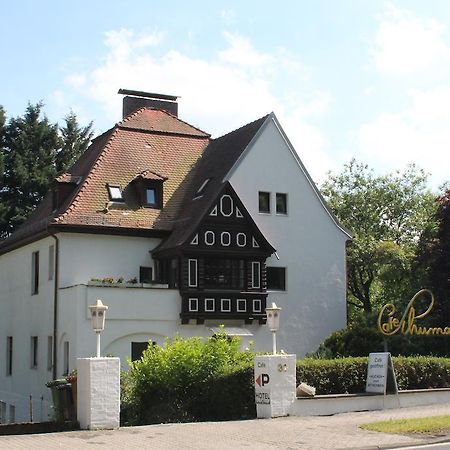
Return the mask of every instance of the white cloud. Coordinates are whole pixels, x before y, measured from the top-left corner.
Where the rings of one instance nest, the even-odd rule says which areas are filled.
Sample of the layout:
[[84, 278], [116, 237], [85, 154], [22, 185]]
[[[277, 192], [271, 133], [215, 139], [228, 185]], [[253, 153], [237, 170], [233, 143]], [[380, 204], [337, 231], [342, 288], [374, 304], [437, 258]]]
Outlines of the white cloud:
[[396, 113], [382, 113], [376, 119], [361, 126], [356, 136], [359, 153], [364, 161], [377, 168], [385, 170], [400, 169], [409, 163], [415, 163], [431, 174], [432, 184], [436, 187], [444, 181], [450, 179], [448, 167], [445, 163], [449, 151], [450, 135], [450, 86], [439, 86], [428, 90], [412, 90], [408, 92], [409, 104], [405, 109]]
[[375, 38], [373, 53], [376, 66], [381, 73], [400, 76], [419, 72], [424, 70], [428, 71], [434, 66], [441, 66], [450, 62], [450, 49], [443, 37], [444, 26], [435, 19], [420, 18], [407, 10], [400, 9], [392, 5], [388, 5], [381, 19]]
[[239, 35], [226, 32], [223, 34], [230, 46], [230, 47], [223, 51], [219, 55], [220, 59], [224, 62], [244, 67], [266, 69], [274, 62], [275, 58], [270, 54], [258, 52], [253, 46], [249, 40]]
[[[147, 40], [145, 34], [137, 35], [127, 28], [106, 33], [107, 54], [92, 71], [82, 74], [74, 74], [66, 77], [67, 89], [74, 100], [84, 98], [91, 105], [95, 104], [101, 107], [102, 113], [93, 118], [96, 125], [105, 128], [120, 120], [121, 97], [117, 95], [117, 89], [124, 88], [180, 95], [179, 108], [181, 118], [217, 137], [274, 110], [288, 135], [311, 174], [316, 179], [331, 167], [325, 153], [328, 142], [314, 122], [327, 113], [331, 99], [327, 93], [316, 91], [307, 83], [303, 64], [283, 49], [279, 49], [271, 53], [260, 52], [243, 36], [224, 33], [226, 48], [208, 59], [192, 57], [178, 50], [162, 49], [162, 33], [150, 33]], [[153, 47], [143, 47], [140, 42], [147, 42], [159, 47], [157, 53]], [[297, 83], [286, 83], [286, 77], [290, 77]]]

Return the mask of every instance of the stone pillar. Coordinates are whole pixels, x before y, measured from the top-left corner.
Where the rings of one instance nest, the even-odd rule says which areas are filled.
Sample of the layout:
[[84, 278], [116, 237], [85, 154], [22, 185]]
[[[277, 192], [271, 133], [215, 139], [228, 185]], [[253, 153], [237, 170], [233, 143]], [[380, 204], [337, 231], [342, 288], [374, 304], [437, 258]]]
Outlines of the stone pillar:
[[287, 416], [296, 398], [296, 355], [266, 355], [255, 357], [254, 369], [255, 379], [255, 398], [258, 418], [269, 418], [274, 417]]
[[77, 418], [82, 429], [111, 429], [118, 428], [120, 424], [120, 358], [115, 358], [102, 357], [98, 358], [77, 358]]

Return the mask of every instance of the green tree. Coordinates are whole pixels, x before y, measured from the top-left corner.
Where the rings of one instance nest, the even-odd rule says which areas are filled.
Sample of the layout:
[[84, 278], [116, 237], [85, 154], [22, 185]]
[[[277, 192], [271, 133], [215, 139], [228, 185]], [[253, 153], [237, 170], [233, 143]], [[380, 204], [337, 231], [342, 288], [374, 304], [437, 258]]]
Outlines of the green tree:
[[375, 307], [387, 300], [392, 301], [399, 300], [406, 295], [410, 295], [409, 277], [412, 259], [420, 236], [435, 208], [433, 195], [426, 188], [427, 176], [423, 171], [412, 165], [403, 173], [398, 172], [377, 176], [368, 166], [352, 160], [338, 176], [330, 174], [322, 187], [322, 191], [330, 207], [341, 223], [353, 232], [353, 240], [348, 247], [347, 256], [348, 278], [348, 301], [351, 306], [370, 315]]
[[422, 235], [417, 256], [416, 274], [424, 274], [427, 285], [435, 295], [436, 300], [436, 304], [432, 315], [436, 320], [438, 326], [447, 325], [450, 321], [450, 215], [450, 190], [447, 190], [442, 196], [437, 199], [437, 210], [426, 233]]
[[61, 149], [56, 153], [56, 172], [61, 173], [65, 171], [73, 165], [86, 150], [88, 147], [93, 135], [92, 127], [93, 123], [92, 121], [85, 127], [80, 127], [76, 114], [72, 111], [64, 118], [65, 124], [60, 130], [62, 141]]
[[54, 161], [56, 150], [59, 146], [60, 141], [56, 124], [50, 124], [46, 117], [41, 117], [42, 102], [35, 105], [29, 104], [23, 117], [14, 118], [10, 120], [6, 128], [6, 144], [4, 160], [5, 168], [4, 180], [5, 186], [2, 198], [8, 210], [6, 214], [6, 223], [1, 231], [4, 236], [8, 235], [24, 221], [44, 196], [52, 179], [55, 175], [55, 168]]
[[8, 236], [22, 224], [43, 198], [56, 175], [68, 169], [87, 148], [92, 137], [92, 121], [87, 127], [81, 127], [75, 114], [71, 111], [65, 118], [65, 124], [60, 130], [57, 124], [50, 123], [42, 112], [43, 104], [39, 102], [35, 105], [29, 104], [23, 116], [12, 118], [7, 124], [4, 110], [0, 105], [0, 239]]

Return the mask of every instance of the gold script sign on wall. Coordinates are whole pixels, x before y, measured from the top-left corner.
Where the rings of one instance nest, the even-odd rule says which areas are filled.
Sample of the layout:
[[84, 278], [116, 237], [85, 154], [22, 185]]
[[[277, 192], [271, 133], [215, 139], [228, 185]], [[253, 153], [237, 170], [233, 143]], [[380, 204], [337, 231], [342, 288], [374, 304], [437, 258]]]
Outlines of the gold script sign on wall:
[[[432, 310], [435, 303], [435, 298], [431, 291], [427, 289], [422, 289], [413, 296], [400, 319], [396, 313], [396, 307], [391, 303], [384, 305], [379, 314], [378, 319], [378, 328], [381, 333], [387, 336], [391, 336], [400, 333], [406, 335], [413, 335], [426, 336], [433, 335], [450, 336], [450, 326], [440, 327], [426, 327], [418, 325], [417, 321], [424, 318], [429, 315]], [[418, 301], [422, 297], [429, 297], [429, 304], [425, 311], [418, 313], [416, 309]]]

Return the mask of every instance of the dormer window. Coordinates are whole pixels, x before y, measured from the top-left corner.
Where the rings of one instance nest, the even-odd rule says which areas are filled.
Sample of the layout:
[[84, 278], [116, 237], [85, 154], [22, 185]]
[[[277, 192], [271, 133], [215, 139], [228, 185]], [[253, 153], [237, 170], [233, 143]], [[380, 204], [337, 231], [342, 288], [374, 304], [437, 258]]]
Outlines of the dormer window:
[[156, 207], [156, 189], [154, 188], [147, 188], [146, 191], [146, 206], [151, 207]]
[[117, 185], [109, 184], [107, 186], [110, 200], [112, 201], [119, 202], [124, 202], [122, 190], [120, 186], [121, 185]]
[[140, 202], [141, 206], [149, 208], [162, 209], [163, 205], [163, 183], [168, 179], [150, 170], [147, 170], [137, 175], [133, 181], [134, 186]]

